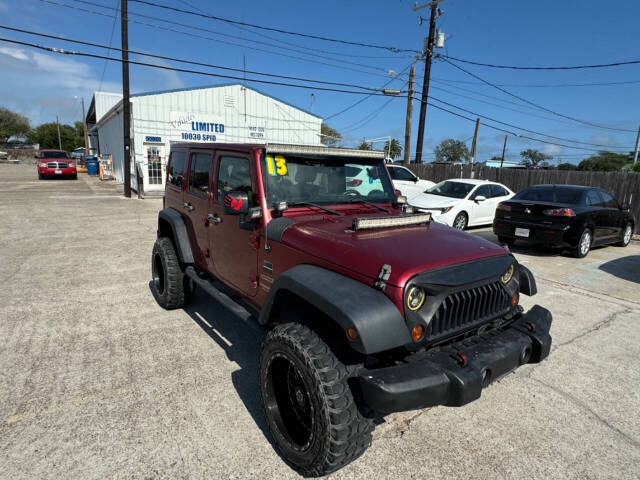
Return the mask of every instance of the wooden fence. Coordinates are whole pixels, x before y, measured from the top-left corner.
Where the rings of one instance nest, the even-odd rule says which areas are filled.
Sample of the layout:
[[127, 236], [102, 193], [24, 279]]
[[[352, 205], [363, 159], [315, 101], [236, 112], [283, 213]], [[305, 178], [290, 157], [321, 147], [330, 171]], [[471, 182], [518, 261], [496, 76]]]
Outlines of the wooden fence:
[[[636, 220], [635, 233], [640, 233], [640, 173], [554, 170], [533, 170], [487, 167], [481, 164], [474, 165], [474, 179], [485, 179], [502, 183], [517, 193], [530, 185], [547, 184], [567, 184], [591, 186], [597, 186], [609, 192], [620, 202], [631, 202], [633, 215]], [[472, 170], [471, 165], [413, 164], [409, 168], [421, 178], [437, 182], [453, 178], [470, 178]]]

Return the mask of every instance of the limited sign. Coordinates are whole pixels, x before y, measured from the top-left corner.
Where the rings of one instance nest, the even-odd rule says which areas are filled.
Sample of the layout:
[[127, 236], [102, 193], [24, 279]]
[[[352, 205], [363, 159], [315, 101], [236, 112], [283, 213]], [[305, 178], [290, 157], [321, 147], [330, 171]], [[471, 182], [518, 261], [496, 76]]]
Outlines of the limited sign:
[[170, 114], [172, 134], [172, 139], [176, 141], [211, 142], [215, 142], [224, 139], [225, 129], [224, 121], [217, 116], [197, 113], [181, 112], [176, 112], [172, 111]]

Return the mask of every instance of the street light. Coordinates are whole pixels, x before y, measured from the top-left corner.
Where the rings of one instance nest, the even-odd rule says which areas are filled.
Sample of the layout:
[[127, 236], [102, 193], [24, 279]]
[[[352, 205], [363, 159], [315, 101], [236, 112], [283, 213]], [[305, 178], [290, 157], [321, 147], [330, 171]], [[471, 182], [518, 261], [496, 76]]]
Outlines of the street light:
[[402, 92], [398, 89], [390, 89], [384, 88], [386, 89], [382, 89], [382, 91], [383, 95], [394, 96], [396, 96], [400, 94]]

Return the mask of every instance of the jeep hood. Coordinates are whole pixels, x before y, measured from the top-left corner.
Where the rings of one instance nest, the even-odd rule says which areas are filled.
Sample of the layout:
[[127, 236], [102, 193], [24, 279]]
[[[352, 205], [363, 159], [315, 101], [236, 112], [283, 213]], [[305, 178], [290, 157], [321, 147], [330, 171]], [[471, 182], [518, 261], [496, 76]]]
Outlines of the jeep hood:
[[427, 225], [352, 231], [353, 218], [360, 217], [378, 216], [376, 214], [363, 214], [339, 216], [323, 215], [305, 215], [289, 217], [295, 222], [287, 227], [282, 234], [281, 242], [304, 253], [344, 267], [374, 279], [383, 265], [388, 264], [392, 270], [388, 283], [401, 287], [413, 276], [424, 271], [495, 255], [503, 255], [507, 253], [505, 249], [479, 237], [453, 229], [445, 225], [433, 221]]

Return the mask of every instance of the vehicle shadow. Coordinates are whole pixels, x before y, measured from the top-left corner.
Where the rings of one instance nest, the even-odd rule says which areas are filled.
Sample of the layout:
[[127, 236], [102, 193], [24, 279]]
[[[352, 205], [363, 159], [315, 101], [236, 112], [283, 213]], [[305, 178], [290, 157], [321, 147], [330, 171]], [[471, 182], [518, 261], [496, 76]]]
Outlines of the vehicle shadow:
[[631, 256], [622, 257], [612, 260], [603, 264], [598, 267], [601, 270], [624, 280], [640, 284], [640, 255], [629, 255]]
[[[198, 288], [191, 302], [183, 309], [191, 318], [225, 353], [229, 361], [236, 363], [240, 368], [232, 372], [231, 379], [232, 383], [245, 407], [269, 443], [275, 447], [263, 412], [259, 389], [258, 371], [260, 350], [266, 331], [248, 312], [230, 300], [228, 306], [214, 299]], [[148, 284], [151, 294], [155, 297], [155, 292], [151, 280]]]

